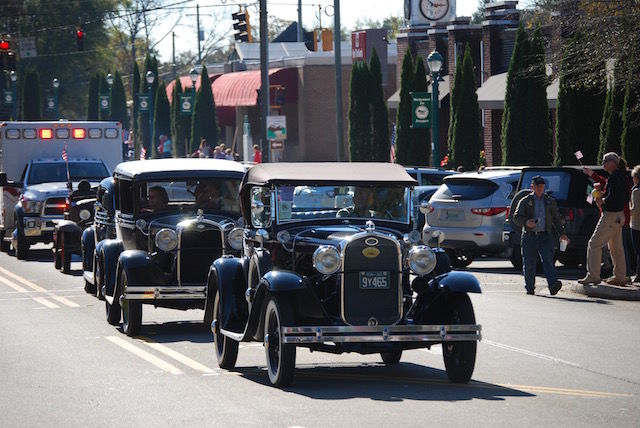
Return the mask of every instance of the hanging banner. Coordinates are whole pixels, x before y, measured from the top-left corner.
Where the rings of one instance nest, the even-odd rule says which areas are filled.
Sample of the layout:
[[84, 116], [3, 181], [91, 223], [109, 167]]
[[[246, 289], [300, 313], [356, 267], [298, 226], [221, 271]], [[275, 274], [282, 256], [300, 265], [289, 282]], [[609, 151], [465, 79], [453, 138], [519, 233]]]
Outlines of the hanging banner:
[[141, 112], [148, 112], [149, 110], [150, 99], [148, 94], [138, 94], [138, 110]]
[[180, 110], [182, 114], [188, 115], [192, 114], [193, 106], [193, 95], [180, 95]]
[[99, 102], [100, 110], [104, 111], [108, 111], [110, 107], [110, 104], [109, 95], [99, 95]]
[[431, 128], [431, 94], [427, 92], [411, 92], [412, 100], [412, 128]]
[[46, 110], [53, 112], [56, 108], [56, 101], [54, 96], [46, 96], [45, 100]]

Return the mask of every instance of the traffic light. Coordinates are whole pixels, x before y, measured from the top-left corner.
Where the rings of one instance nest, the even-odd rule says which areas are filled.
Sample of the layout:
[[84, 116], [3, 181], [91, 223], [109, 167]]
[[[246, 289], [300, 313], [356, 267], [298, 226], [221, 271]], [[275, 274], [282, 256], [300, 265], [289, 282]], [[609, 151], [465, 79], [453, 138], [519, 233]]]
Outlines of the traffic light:
[[76, 32], [77, 51], [83, 51], [84, 49], [84, 33], [82, 29], [77, 27]]
[[0, 69], [8, 71], [15, 71], [16, 67], [16, 59], [15, 52], [11, 49], [11, 45], [10, 41], [6, 38], [0, 38]]
[[240, 10], [241, 11], [232, 14], [232, 19], [237, 22], [233, 22], [233, 28], [237, 31], [234, 35], [235, 40], [245, 42], [251, 43], [253, 40], [251, 32], [251, 28], [248, 11], [245, 9], [244, 11]]

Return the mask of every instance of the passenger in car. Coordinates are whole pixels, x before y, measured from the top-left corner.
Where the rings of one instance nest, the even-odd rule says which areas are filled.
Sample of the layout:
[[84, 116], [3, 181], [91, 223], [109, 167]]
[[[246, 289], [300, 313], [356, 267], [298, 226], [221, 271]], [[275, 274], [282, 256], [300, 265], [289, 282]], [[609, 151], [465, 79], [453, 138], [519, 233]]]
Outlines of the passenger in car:
[[168, 195], [165, 189], [161, 186], [154, 186], [148, 189], [148, 206], [145, 211], [151, 212], [155, 212], [167, 209], [169, 200]]
[[352, 211], [350, 215], [352, 217], [366, 217], [364, 218], [372, 217], [372, 210], [374, 210], [376, 206], [375, 196], [375, 192], [373, 188], [367, 187], [356, 187], [354, 191], [353, 202], [354, 203]]

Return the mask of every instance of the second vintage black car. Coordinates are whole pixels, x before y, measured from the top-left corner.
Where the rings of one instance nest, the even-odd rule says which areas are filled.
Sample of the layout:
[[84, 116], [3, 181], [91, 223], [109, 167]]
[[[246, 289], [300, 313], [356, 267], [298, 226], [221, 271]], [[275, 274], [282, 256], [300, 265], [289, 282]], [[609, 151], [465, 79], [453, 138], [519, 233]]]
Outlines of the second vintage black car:
[[416, 183], [400, 165], [384, 163], [278, 163], [256, 165], [247, 172], [241, 186], [241, 200], [244, 219], [244, 253], [242, 257], [223, 256], [213, 263], [209, 277], [209, 300], [213, 298], [215, 348], [219, 366], [228, 370], [236, 365], [239, 341], [258, 341], [264, 343], [269, 380], [274, 386], [286, 386], [293, 381], [296, 347], [333, 353], [354, 352], [364, 354], [379, 353], [385, 364], [398, 363], [404, 350], [422, 348], [441, 343], [447, 374], [453, 382], [467, 382], [472, 377], [480, 331], [468, 293], [481, 293], [480, 285], [472, 274], [450, 271], [449, 259], [443, 251], [422, 244], [411, 215], [411, 189]]
[[207, 277], [212, 261], [224, 254], [239, 254], [242, 247], [242, 232], [234, 229], [240, 216], [238, 190], [245, 168], [237, 162], [212, 159], [162, 159], [156, 160], [127, 162], [119, 164], [114, 171], [115, 223], [116, 237], [102, 242], [96, 256], [97, 270], [100, 274], [101, 292], [105, 299], [107, 322], [118, 325], [122, 314], [124, 332], [129, 336], [137, 335], [141, 328], [143, 304], [175, 309], [205, 309], [205, 320], [207, 324], [212, 320], [212, 307], [205, 307], [208, 295]]

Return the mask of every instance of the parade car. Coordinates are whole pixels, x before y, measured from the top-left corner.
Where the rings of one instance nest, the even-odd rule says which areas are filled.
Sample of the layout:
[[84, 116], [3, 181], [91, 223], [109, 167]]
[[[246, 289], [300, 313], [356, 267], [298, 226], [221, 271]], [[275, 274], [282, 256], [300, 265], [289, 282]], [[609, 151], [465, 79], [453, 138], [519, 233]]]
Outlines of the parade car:
[[78, 184], [77, 189], [69, 192], [64, 204], [64, 219], [55, 223], [53, 237], [54, 269], [59, 269], [64, 273], [69, 273], [72, 255], [81, 253], [81, 237], [84, 230], [92, 224], [93, 218], [94, 205], [96, 200], [96, 189], [92, 189], [91, 184], [88, 180], [81, 180]]
[[239, 185], [244, 174], [244, 167], [238, 162], [214, 159], [160, 159], [156, 160], [125, 162], [118, 165], [114, 172], [115, 219], [116, 238], [103, 240], [96, 258], [101, 274], [101, 292], [105, 300], [107, 321], [113, 325], [119, 324], [122, 315], [124, 333], [131, 336], [139, 334], [142, 323], [142, 304], [181, 310], [205, 309], [205, 323], [211, 324], [212, 308], [206, 306], [208, 293], [207, 278], [211, 263], [223, 254], [239, 255], [242, 248], [242, 231], [233, 232], [241, 215], [238, 194]]
[[[383, 163], [279, 163], [254, 165], [245, 175], [240, 192], [244, 220], [242, 257], [227, 255], [219, 258], [212, 264], [209, 276], [209, 299], [213, 298], [214, 320], [211, 325], [218, 365], [228, 370], [235, 366], [240, 341], [258, 341], [264, 344], [269, 380], [272, 385], [282, 387], [291, 383], [294, 375], [296, 347], [339, 354], [347, 352], [366, 354], [379, 353], [385, 364], [399, 363], [403, 350], [426, 348], [441, 342], [447, 375], [453, 382], [467, 382], [471, 379], [481, 328], [476, 323], [472, 303], [467, 293], [481, 293], [479, 282], [471, 274], [452, 271], [445, 251], [421, 243], [421, 233], [415, 229], [411, 213], [411, 189], [416, 183], [400, 165]], [[301, 205], [296, 197], [309, 188], [322, 195], [314, 207], [306, 196]]]
[[84, 282], [85, 284], [84, 288], [86, 292], [95, 294], [99, 299], [103, 299], [101, 291], [103, 274], [103, 270], [97, 260], [97, 254], [99, 254], [106, 239], [116, 239], [114, 218], [115, 212], [114, 187], [114, 182], [113, 177], [108, 177], [100, 182], [96, 192], [96, 200], [94, 206], [94, 215], [93, 224], [84, 230], [81, 239], [81, 250]]

